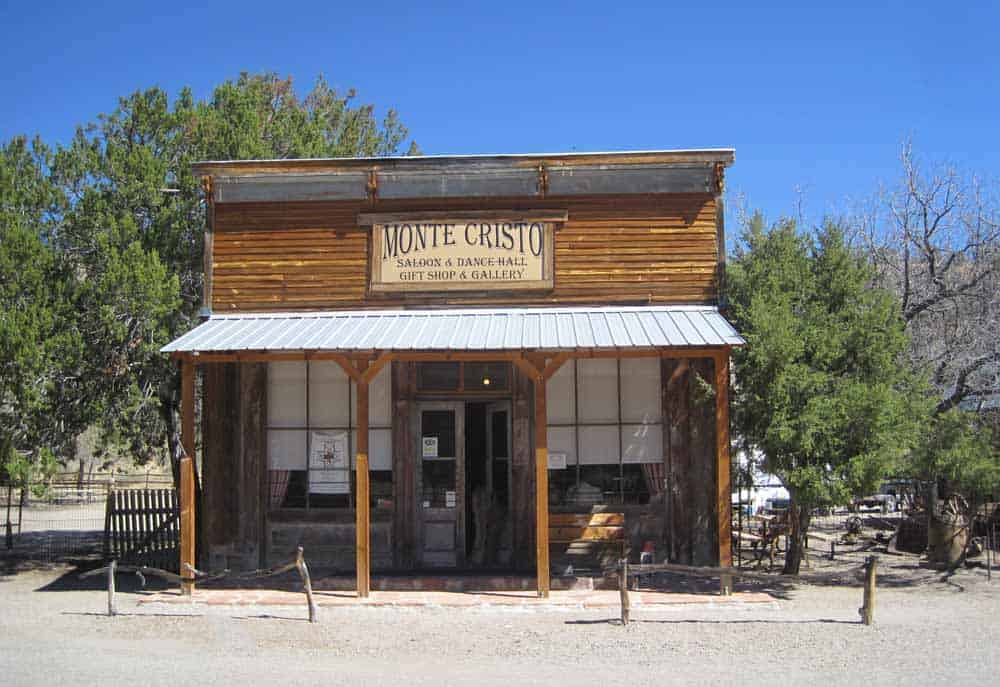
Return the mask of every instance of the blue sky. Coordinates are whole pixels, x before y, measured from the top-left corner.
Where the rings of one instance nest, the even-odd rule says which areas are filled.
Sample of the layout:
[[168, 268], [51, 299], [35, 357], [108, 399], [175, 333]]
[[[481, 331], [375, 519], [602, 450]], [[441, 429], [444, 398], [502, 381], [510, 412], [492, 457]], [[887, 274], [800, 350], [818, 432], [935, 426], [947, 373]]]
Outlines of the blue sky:
[[335, 87], [356, 87], [361, 101], [396, 109], [426, 154], [736, 147], [738, 161], [729, 173], [728, 189], [772, 217], [794, 212], [800, 188], [808, 216], [841, 210], [897, 175], [900, 141], [911, 135], [922, 158], [949, 160], [993, 178], [1000, 176], [999, 3], [838, 2], [823, 10], [808, 3], [702, 3], [691, 8], [672, 4], [501, 2], [488, 3], [258, 3], [248, 0], [240, 3], [11, 2], [0, 8], [0, 138], [37, 133], [50, 142], [67, 142], [77, 125], [113, 108], [119, 95], [157, 84], [174, 95], [185, 84], [207, 97], [214, 85], [243, 71], [270, 71], [293, 76], [304, 91], [321, 72]]

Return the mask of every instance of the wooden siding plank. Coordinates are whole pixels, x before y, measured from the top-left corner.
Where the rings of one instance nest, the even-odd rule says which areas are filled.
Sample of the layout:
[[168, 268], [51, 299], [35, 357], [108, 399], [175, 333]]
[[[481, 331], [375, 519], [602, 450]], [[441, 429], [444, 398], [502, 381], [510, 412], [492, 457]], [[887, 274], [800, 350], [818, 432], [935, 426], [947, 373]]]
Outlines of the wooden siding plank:
[[[414, 201], [381, 201], [375, 206], [360, 202], [222, 203], [216, 204], [211, 262], [213, 273], [212, 308], [219, 312], [399, 307], [431, 305], [628, 304], [712, 303], [716, 300], [719, 258], [716, 201], [710, 194], [682, 194], [665, 196], [605, 196], [534, 199], [422, 199]], [[489, 211], [499, 207], [512, 207], [522, 211], [567, 211], [568, 219], [556, 234], [554, 244], [555, 289], [530, 292], [419, 294], [371, 294], [367, 293], [369, 230], [357, 224], [359, 213], [445, 211], [454, 214]]]

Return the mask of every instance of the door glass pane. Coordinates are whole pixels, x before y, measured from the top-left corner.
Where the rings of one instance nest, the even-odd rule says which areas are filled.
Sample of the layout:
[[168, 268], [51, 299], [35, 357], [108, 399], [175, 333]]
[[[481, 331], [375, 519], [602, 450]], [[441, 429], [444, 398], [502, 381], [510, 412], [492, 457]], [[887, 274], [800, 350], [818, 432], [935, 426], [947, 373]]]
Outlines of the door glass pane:
[[507, 411], [496, 411], [491, 413], [492, 455], [494, 459], [508, 458], [509, 454], [507, 425]]
[[420, 448], [422, 459], [422, 507], [427, 508], [453, 508], [457, 507], [456, 494], [456, 414], [454, 410], [423, 410], [421, 414], [421, 441]]
[[425, 459], [444, 458], [456, 458], [456, 419], [455, 412], [451, 410], [424, 410], [422, 414], [421, 432], [422, 440], [422, 455]]

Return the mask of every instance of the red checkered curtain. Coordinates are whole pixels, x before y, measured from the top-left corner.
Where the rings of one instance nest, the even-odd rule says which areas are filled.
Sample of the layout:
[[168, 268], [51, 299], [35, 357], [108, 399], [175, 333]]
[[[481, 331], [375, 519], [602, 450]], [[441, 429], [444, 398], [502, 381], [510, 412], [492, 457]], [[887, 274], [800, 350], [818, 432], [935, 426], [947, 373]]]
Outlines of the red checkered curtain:
[[658, 495], [664, 491], [664, 484], [665, 470], [662, 462], [658, 463], [646, 463], [642, 464], [643, 473], [648, 491], [651, 497]]

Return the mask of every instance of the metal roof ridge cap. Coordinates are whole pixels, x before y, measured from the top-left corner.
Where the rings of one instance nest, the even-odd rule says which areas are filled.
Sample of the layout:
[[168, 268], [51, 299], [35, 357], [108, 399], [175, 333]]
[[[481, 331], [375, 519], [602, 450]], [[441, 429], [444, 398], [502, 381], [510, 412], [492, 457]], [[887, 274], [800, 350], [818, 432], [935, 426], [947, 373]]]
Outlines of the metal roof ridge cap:
[[373, 165], [391, 163], [418, 164], [422, 162], [438, 162], [451, 160], [475, 162], [517, 160], [544, 158], [579, 160], [594, 157], [611, 157], [685, 155], [723, 156], [735, 160], [735, 147], [710, 147], [704, 148], [648, 149], [608, 151], [534, 152], [526, 153], [492, 153], [421, 155], [408, 156], [404, 155], [372, 157], [283, 158], [200, 160], [190, 163], [195, 170], [205, 167], [225, 165], [247, 167], [263, 164], [292, 166], [305, 163], [319, 164], [326, 163], [351, 163], [355, 165]]

